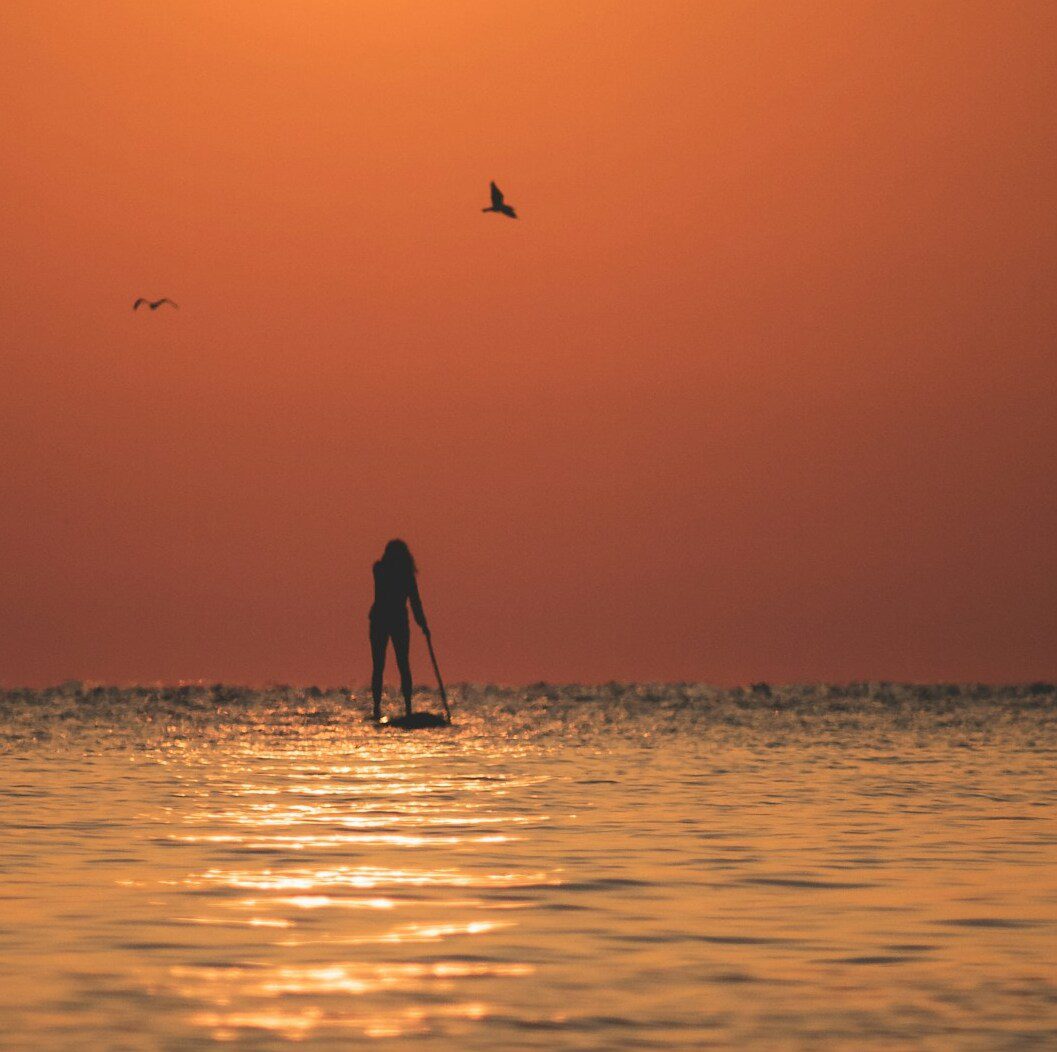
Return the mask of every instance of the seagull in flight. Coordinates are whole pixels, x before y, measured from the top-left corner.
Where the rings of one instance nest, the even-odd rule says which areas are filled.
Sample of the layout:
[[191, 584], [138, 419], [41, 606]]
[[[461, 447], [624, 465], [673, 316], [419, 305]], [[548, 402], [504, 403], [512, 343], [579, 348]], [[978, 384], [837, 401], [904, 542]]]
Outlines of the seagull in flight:
[[169, 304], [174, 308], [178, 308], [178, 304], [166, 297], [153, 301], [140, 297], [134, 303], [132, 308], [134, 311], [145, 305], [149, 307], [151, 311], [156, 311], [162, 304]]
[[490, 182], [491, 198], [491, 207], [483, 208], [481, 212], [494, 212], [503, 214], [510, 218], [514, 219], [518, 218], [513, 207], [505, 203], [503, 194], [494, 181]]

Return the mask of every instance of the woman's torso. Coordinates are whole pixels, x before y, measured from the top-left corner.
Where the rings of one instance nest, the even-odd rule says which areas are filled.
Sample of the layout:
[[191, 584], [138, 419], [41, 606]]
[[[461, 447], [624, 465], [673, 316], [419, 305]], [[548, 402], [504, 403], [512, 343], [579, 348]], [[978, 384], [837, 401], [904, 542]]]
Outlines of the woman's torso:
[[373, 604], [369, 615], [372, 620], [399, 621], [407, 621], [407, 603], [413, 588], [413, 582], [410, 574], [402, 567], [387, 566], [382, 560], [373, 565], [375, 591]]

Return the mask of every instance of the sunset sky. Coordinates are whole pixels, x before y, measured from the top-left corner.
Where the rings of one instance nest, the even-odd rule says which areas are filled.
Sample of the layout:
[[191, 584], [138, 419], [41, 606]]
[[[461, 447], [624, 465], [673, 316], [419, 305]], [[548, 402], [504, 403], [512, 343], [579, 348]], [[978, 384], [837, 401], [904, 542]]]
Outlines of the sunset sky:
[[[1057, 43], [1057, 5], [1048, 2], [647, 3], [204, 0], [166, 3], [6, 0], [0, 31], [0, 232], [0, 684], [43, 684], [64, 680], [365, 683], [372, 562], [392, 535], [411, 543], [443, 670], [452, 681], [1018, 679], [1057, 677]], [[522, 218], [481, 214], [494, 177]], [[176, 299], [180, 311], [130, 312], [138, 295]], [[429, 679], [420, 641], [414, 642], [415, 679]]]

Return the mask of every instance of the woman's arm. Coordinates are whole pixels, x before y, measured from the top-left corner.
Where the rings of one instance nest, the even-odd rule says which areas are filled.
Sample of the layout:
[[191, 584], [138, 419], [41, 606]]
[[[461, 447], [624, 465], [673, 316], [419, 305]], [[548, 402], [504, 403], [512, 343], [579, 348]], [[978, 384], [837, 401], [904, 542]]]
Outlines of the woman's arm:
[[429, 630], [426, 618], [423, 609], [416, 578], [412, 574], [409, 595], [409, 599], [413, 615], [416, 621], [424, 633], [428, 635]]

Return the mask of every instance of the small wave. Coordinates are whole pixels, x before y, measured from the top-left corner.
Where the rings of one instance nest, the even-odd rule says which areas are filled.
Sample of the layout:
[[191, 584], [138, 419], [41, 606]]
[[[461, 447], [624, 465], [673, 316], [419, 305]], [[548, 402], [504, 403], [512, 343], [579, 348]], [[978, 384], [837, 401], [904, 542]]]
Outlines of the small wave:
[[804, 889], [823, 889], [844, 890], [861, 889], [875, 887], [877, 884], [866, 882], [841, 882], [803, 879], [760, 877], [748, 877], [740, 879], [737, 883], [756, 885]]
[[1035, 920], [988, 917], [979, 917], [975, 918], [963, 918], [943, 919], [933, 922], [941, 926], [975, 929], [1003, 929], [1012, 930], [1038, 927], [1043, 923]]

